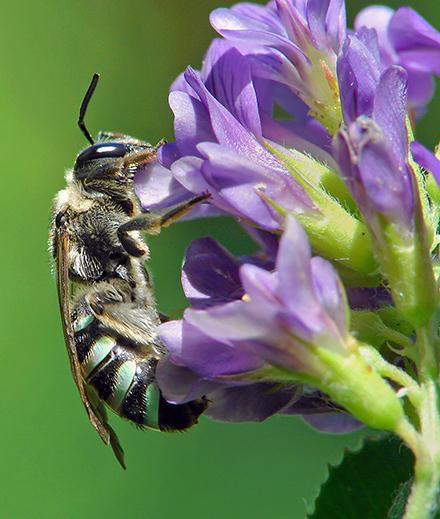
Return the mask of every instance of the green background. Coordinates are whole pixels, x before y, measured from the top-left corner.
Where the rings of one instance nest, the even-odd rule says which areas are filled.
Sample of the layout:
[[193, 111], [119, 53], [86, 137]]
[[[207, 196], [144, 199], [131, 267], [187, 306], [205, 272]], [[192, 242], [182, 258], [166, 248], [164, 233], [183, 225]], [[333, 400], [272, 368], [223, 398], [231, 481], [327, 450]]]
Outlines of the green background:
[[[229, 425], [202, 419], [199, 426], [184, 434], [171, 435], [142, 432], [114, 417], [113, 422], [125, 447], [128, 470], [123, 472], [88, 423], [70, 374], [60, 326], [54, 281], [49, 271], [47, 236], [51, 198], [64, 184], [63, 173], [86, 143], [76, 126], [78, 107], [92, 73], [97, 70], [103, 77], [86, 121], [93, 134], [100, 129], [122, 131], [156, 143], [161, 137], [172, 138], [172, 116], [166, 103], [169, 84], [189, 64], [199, 67], [204, 51], [214, 34], [208, 23], [208, 13], [215, 7], [233, 4], [226, 0], [178, 1], [50, 0], [43, 2], [1, 2], [0, 60], [0, 102], [2, 195], [1, 199], [2, 251], [1, 255], [2, 293], [1, 307], [0, 446], [0, 517], [29, 518], [149, 517], [216, 518], [302, 518], [326, 472], [326, 465], [339, 459], [344, 447], [358, 444], [360, 433], [342, 437], [318, 434], [295, 418], [276, 417], [262, 424]], [[193, 237], [212, 234], [235, 253], [251, 252], [252, 244], [231, 221], [179, 223], [151, 241], [153, 270], [159, 304], [163, 312], [174, 313], [185, 306], [179, 283], [179, 268], [185, 248]], [[440, 109], [437, 101], [420, 126], [420, 137], [431, 145], [435, 139]], [[408, 2], [440, 28], [440, 3], [420, 0]], [[351, 17], [365, 3], [347, 0]]]

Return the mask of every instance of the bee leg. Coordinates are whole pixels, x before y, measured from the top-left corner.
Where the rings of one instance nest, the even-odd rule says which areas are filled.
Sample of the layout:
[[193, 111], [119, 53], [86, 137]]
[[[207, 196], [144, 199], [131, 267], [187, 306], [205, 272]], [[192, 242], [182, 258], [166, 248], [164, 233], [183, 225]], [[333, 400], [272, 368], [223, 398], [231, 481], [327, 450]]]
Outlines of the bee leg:
[[139, 166], [148, 164], [152, 162], [156, 159], [157, 153], [157, 149], [153, 147], [140, 151], [127, 154], [124, 160], [124, 168], [132, 170], [134, 174]]
[[108, 286], [102, 287], [98, 290], [94, 291], [90, 291], [85, 297], [85, 298], [93, 313], [97, 316], [103, 314], [106, 306], [108, 305], [121, 304], [127, 300], [127, 295], [122, 292], [118, 290], [113, 286], [109, 284]]
[[142, 344], [149, 347], [156, 356], [161, 356], [165, 354], [166, 350], [159, 338], [156, 332], [158, 326], [161, 322], [153, 302], [140, 306], [135, 302], [131, 301], [129, 293], [124, 293], [124, 291], [114, 287], [109, 283], [99, 283], [97, 288], [92, 293], [88, 293], [83, 296], [85, 302], [88, 306], [92, 315], [100, 324], [105, 330], [114, 330], [120, 335], [136, 344]]
[[136, 256], [142, 256], [146, 253], [145, 248], [140, 248], [136, 240], [128, 234], [132, 231], [143, 231], [149, 234], [158, 234], [162, 227], [166, 227], [170, 225], [187, 213], [196, 205], [206, 200], [210, 197], [209, 193], [204, 193], [182, 203], [177, 204], [163, 211], [151, 213], [145, 213], [135, 217], [120, 226], [117, 231], [118, 236], [121, 243], [129, 255]]
[[158, 312], [159, 318], [162, 324], [163, 323], [170, 321], [170, 317], [167, 315], [161, 312]]

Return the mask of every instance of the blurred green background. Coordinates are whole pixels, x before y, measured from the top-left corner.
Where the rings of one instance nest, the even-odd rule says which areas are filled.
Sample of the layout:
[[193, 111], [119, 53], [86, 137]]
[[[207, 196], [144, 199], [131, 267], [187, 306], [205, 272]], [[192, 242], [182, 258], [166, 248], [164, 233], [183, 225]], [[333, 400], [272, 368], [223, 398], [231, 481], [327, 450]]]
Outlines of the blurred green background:
[[[99, 70], [103, 77], [86, 120], [93, 134], [100, 129], [122, 131], [156, 143], [162, 136], [172, 140], [172, 117], [166, 101], [169, 84], [189, 64], [199, 67], [203, 53], [214, 34], [207, 20], [212, 8], [233, 4], [226, 0], [160, 1], [72, 0], [37, 2], [11, 2], [1, 1], [0, 61], [1, 65], [0, 93], [2, 188], [2, 243], [1, 266], [3, 297], [1, 303], [1, 395], [0, 517], [22, 518], [148, 517], [215, 518], [303, 518], [329, 463], [338, 461], [345, 446], [356, 446], [361, 435], [335, 436], [317, 434], [296, 418], [276, 417], [262, 424], [229, 425], [202, 419], [199, 426], [184, 434], [169, 435], [139, 431], [114, 416], [113, 423], [125, 448], [128, 470], [123, 472], [89, 425], [70, 375], [60, 324], [54, 281], [50, 274], [46, 242], [51, 198], [64, 184], [63, 173], [86, 143], [76, 126], [79, 104], [92, 73]], [[180, 289], [179, 269], [185, 248], [194, 237], [211, 234], [236, 253], [251, 252], [253, 245], [232, 222], [221, 220], [177, 224], [150, 241], [152, 254], [151, 264], [161, 311], [173, 313], [184, 307], [185, 302]], [[431, 145], [438, 134], [439, 106], [438, 100], [420, 126], [420, 137]], [[440, 3], [420, 0], [408, 2], [440, 28]], [[348, 0], [350, 17], [366, 3]], [[395, 8], [400, 2], [387, 2]]]

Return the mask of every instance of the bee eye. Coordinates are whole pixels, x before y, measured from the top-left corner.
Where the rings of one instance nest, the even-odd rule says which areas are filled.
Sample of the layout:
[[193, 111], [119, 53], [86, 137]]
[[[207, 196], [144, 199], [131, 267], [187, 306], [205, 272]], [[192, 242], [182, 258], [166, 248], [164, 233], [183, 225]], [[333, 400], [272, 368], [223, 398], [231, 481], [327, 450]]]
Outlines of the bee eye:
[[127, 153], [128, 149], [126, 145], [122, 143], [116, 142], [108, 142], [104, 143], [98, 143], [91, 146], [82, 151], [78, 156], [76, 160], [76, 166], [82, 166], [86, 162], [93, 160], [104, 158], [116, 158], [123, 157]]

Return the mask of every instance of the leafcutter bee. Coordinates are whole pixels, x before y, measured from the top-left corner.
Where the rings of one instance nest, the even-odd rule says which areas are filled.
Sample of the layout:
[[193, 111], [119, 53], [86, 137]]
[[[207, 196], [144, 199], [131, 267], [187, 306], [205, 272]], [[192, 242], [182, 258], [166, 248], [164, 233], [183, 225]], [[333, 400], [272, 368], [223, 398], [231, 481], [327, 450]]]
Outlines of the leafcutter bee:
[[110, 444], [121, 465], [125, 468], [122, 448], [107, 418], [106, 407], [139, 426], [164, 431], [184, 430], [195, 424], [207, 405], [206, 400], [201, 399], [178, 405], [168, 403], [162, 396], [155, 380], [155, 370], [158, 360], [167, 352], [156, 331], [160, 320], [147, 270], [144, 263], [148, 259], [149, 249], [140, 232], [157, 233], [207, 198], [206, 193], [157, 213], [142, 213], [133, 189], [133, 181], [136, 171], [155, 159], [157, 148], [145, 142], [122, 134], [101, 132], [94, 142], [84, 122], [85, 113], [100, 76], [95, 73], [81, 105], [78, 125], [91, 145], [78, 154], [73, 168], [66, 173], [67, 186], [56, 195], [53, 206], [50, 246], [55, 266], [59, 303], [64, 336], [73, 376], [90, 421], [106, 445]]

